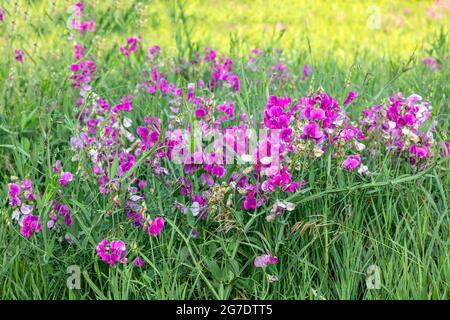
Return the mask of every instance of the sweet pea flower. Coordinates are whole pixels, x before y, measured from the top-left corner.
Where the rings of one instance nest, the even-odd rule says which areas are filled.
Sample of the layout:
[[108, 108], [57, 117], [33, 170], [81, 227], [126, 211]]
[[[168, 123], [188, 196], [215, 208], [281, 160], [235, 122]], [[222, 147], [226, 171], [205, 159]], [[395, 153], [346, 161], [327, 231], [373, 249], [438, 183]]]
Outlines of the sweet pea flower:
[[149, 234], [153, 236], [157, 236], [162, 230], [164, 228], [165, 222], [163, 217], [158, 217], [154, 219], [153, 220], [148, 229]]
[[256, 209], [257, 205], [257, 201], [254, 197], [253, 193], [250, 192], [245, 199], [243, 203], [243, 209], [247, 211]]
[[18, 184], [14, 183], [10, 183], [9, 185], [9, 189], [8, 194], [10, 198], [10, 203], [11, 207], [13, 207], [21, 204], [21, 201], [19, 197], [21, 191], [21, 187]]
[[450, 156], [450, 143], [449, 141], [445, 141], [444, 144], [442, 154], [445, 157]]
[[58, 159], [55, 163], [54, 168], [53, 166], [53, 171], [54, 173], [58, 173], [60, 171], [61, 167], [61, 161], [59, 160]]
[[96, 248], [97, 254], [101, 259], [113, 267], [117, 262], [124, 263], [127, 261], [126, 254], [126, 246], [122, 240], [108, 242], [105, 238], [99, 243]]
[[344, 168], [350, 171], [354, 171], [356, 167], [360, 165], [361, 164], [361, 160], [360, 155], [356, 154], [357, 155], [351, 155], [346, 158], [343, 163]]
[[348, 95], [344, 102], [344, 105], [347, 105], [351, 103], [358, 97], [358, 93], [355, 91], [350, 91], [348, 94]]
[[317, 140], [321, 139], [323, 137], [323, 133], [321, 132], [317, 123], [313, 121], [312, 120], [309, 124], [304, 127], [303, 132], [307, 138], [309, 138]]
[[144, 264], [144, 260], [139, 256], [137, 256], [134, 261], [135, 266], [139, 268], [141, 268]]
[[21, 222], [21, 234], [27, 238], [30, 238], [34, 233], [38, 233], [42, 231], [42, 226], [40, 220], [40, 218], [31, 214], [26, 214], [23, 218]]
[[23, 51], [21, 49], [17, 49], [16, 51], [15, 49], [15, 59], [20, 62], [23, 62]]
[[269, 251], [269, 253], [259, 256], [256, 257], [254, 261], [254, 266], [257, 268], [267, 267], [269, 265], [278, 263], [278, 259], [275, 255], [274, 257]]
[[437, 68], [437, 70], [441, 70], [442, 68], [442, 64], [438, 63], [436, 59], [431, 57], [427, 57], [422, 60], [422, 63], [427, 66], [430, 70], [432, 72], [434, 72]]
[[65, 187], [69, 184], [68, 183], [72, 181], [73, 177], [72, 173], [70, 172], [62, 172], [60, 176], [59, 183], [61, 185]]

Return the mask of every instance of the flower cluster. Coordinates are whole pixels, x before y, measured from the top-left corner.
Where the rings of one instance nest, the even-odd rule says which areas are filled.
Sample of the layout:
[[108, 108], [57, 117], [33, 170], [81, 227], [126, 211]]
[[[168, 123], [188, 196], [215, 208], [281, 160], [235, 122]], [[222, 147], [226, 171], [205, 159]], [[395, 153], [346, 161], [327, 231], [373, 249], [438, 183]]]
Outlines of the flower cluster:
[[102, 260], [112, 266], [119, 262], [122, 263], [126, 263], [127, 261], [126, 255], [127, 251], [125, 244], [122, 240], [108, 242], [106, 238], [98, 243], [96, 248], [97, 254]]
[[437, 123], [434, 121], [428, 126], [426, 125], [431, 116], [432, 106], [427, 102], [422, 102], [422, 97], [415, 94], [405, 98], [399, 93], [389, 98], [389, 101], [385, 104], [373, 106], [371, 109], [364, 110], [363, 115], [360, 122], [371, 136], [375, 135], [381, 138], [388, 151], [406, 159], [413, 165], [424, 162], [435, 154], [438, 147], [433, 134]]
[[125, 46], [121, 46], [119, 49], [121, 53], [127, 57], [129, 57], [131, 52], [135, 52], [139, 48], [142, 37], [140, 36], [136, 37], [129, 37]]
[[93, 20], [82, 20], [82, 17], [84, 13], [85, 7], [83, 3], [84, 2], [79, 1], [69, 8], [73, 13], [73, 17], [70, 25], [73, 30], [77, 30], [80, 35], [84, 35], [87, 31], [95, 32], [95, 24]]
[[12, 215], [12, 219], [18, 221], [21, 228], [21, 234], [26, 237], [29, 238], [35, 233], [41, 232], [42, 228], [41, 222], [39, 216], [33, 215], [35, 196], [33, 193], [32, 181], [29, 179], [24, 179], [23, 181], [9, 184], [9, 189], [8, 194], [10, 201], [10, 205], [14, 210]]
[[429, 57], [422, 59], [422, 63], [428, 67], [431, 72], [433, 72], [436, 70], [440, 71], [442, 68], [442, 64], [438, 62], [435, 58]]

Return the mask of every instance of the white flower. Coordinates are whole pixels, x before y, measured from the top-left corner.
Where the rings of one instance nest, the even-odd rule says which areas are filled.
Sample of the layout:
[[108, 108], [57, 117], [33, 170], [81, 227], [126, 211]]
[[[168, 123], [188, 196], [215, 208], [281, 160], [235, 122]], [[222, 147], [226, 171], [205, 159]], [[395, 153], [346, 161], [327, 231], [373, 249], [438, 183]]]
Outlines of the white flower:
[[368, 171], [368, 166], [364, 165], [361, 165], [358, 170], [358, 174], [361, 175], [365, 174], [365, 175], [369, 176], [370, 174], [369, 169]]
[[191, 207], [191, 211], [193, 215], [193, 216], [197, 216], [200, 212], [200, 204], [197, 202], [193, 202], [192, 206]]

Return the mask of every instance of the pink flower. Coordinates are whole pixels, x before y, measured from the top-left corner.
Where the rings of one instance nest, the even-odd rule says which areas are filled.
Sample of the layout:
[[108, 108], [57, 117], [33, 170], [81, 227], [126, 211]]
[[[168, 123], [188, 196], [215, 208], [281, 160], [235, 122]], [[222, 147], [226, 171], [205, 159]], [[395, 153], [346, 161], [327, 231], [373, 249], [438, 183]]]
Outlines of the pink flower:
[[0, 7], [0, 22], [4, 21], [4, 13], [2, 9]]
[[352, 102], [358, 97], [358, 93], [355, 91], [350, 91], [347, 97], [344, 102], [344, 105], [350, 104]]
[[139, 268], [140, 268], [144, 265], [144, 261], [141, 257], [137, 256], [134, 261], [135, 266]]
[[200, 182], [208, 187], [211, 187], [214, 183], [214, 178], [210, 175], [205, 173], [200, 176]]
[[326, 118], [325, 111], [321, 109], [317, 109], [315, 108], [310, 111], [310, 118], [314, 120], [322, 120]]
[[148, 229], [149, 234], [153, 236], [155, 236], [159, 234], [162, 230], [164, 228], [165, 222], [163, 217], [158, 217], [154, 219], [153, 220], [151, 224]]
[[361, 160], [360, 155], [356, 154], [358, 155], [351, 155], [346, 158], [343, 163], [344, 168], [350, 171], [354, 171], [355, 168], [361, 164]]
[[61, 167], [61, 161], [59, 160], [58, 159], [55, 163], [54, 168], [53, 166], [53, 171], [54, 173], [58, 173], [60, 171]]
[[441, 70], [442, 68], [442, 64], [438, 63], [436, 59], [431, 57], [427, 57], [422, 60], [422, 63], [426, 65], [430, 70], [432, 72], [434, 72], [437, 68], [437, 70]]
[[140, 42], [142, 38], [143, 37], [140, 36], [136, 37], [130, 37], [127, 39], [127, 43], [125, 46], [121, 46], [119, 49], [119, 51], [127, 57], [129, 57], [131, 52], [133, 52], [137, 51], [138, 47], [140, 46]]
[[21, 191], [21, 187], [17, 184], [13, 183], [10, 183], [9, 186], [9, 190], [8, 194], [10, 198], [10, 204], [12, 208], [21, 204], [21, 201], [19, 197]]
[[310, 72], [310, 66], [306, 64], [303, 67], [302, 78], [301, 76], [301, 81], [303, 81], [309, 76]]
[[427, 157], [428, 153], [428, 149], [427, 146], [424, 146], [420, 147], [416, 145], [411, 145], [409, 149], [409, 152], [414, 155], [418, 158], [422, 158]]
[[15, 59], [20, 62], [23, 62], [23, 51], [21, 49], [17, 49], [16, 51], [15, 49]]
[[79, 60], [84, 57], [86, 51], [83, 45], [78, 44], [74, 44], [74, 54], [75, 60]]
[[254, 198], [253, 193], [250, 192], [245, 199], [243, 203], [243, 209], [247, 211], [256, 209], [257, 203], [256, 199]]
[[84, 4], [80, 1], [76, 3], [75, 3], [72, 8], [74, 12], [75, 15], [80, 16], [83, 14], [84, 10]]
[[34, 233], [38, 233], [42, 231], [42, 226], [40, 220], [40, 218], [31, 214], [28, 214], [23, 217], [21, 224], [22, 224], [21, 229], [21, 234], [27, 238], [30, 238]]
[[304, 131], [303, 133], [307, 136], [305, 137], [317, 140], [321, 139], [323, 137], [323, 133], [321, 132], [317, 123], [313, 121], [312, 120], [309, 124], [304, 127]]
[[289, 113], [285, 112], [285, 107], [289, 106], [291, 99], [287, 97], [280, 98], [276, 96], [270, 96], [267, 103], [266, 107], [264, 111], [264, 123], [267, 128], [272, 129], [278, 129], [287, 128], [289, 125], [291, 117]]
[[68, 183], [72, 181], [73, 177], [72, 173], [70, 172], [62, 172], [59, 180], [59, 184], [65, 187], [66, 187]]
[[216, 166], [212, 168], [211, 172], [214, 176], [215, 175], [220, 178], [224, 176], [225, 172], [225, 170], [223, 166]]
[[450, 156], [450, 145], [449, 141], [445, 141], [444, 144], [443, 151], [442, 153], [444, 157], [449, 156]]
[[123, 241], [120, 240], [116, 241], [111, 241], [110, 243], [105, 239], [98, 243], [96, 248], [97, 254], [101, 259], [113, 267], [117, 262], [124, 263], [127, 261], [126, 254], [126, 247]]
[[278, 259], [275, 255], [274, 257], [269, 251], [269, 253], [259, 256], [256, 257], [254, 261], [254, 266], [257, 268], [265, 267], [271, 264], [275, 264], [278, 263]]

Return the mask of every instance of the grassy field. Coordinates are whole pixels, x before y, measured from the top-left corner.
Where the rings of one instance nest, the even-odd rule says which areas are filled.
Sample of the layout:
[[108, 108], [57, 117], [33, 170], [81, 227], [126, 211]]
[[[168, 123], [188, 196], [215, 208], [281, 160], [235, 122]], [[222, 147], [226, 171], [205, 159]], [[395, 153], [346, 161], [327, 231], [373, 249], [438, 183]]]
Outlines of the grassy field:
[[[191, 174], [166, 159], [161, 160], [168, 174], [161, 179], [145, 159], [155, 160], [155, 147], [143, 151], [129, 170], [122, 169], [117, 150], [107, 162], [108, 175], [117, 183], [113, 192], [102, 193], [89, 161], [89, 150], [74, 152], [70, 139], [86, 128], [94, 92], [114, 106], [126, 95], [133, 95], [133, 111], [118, 117], [134, 135], [146, 116], [158, 116], [162, 132], [178, 121], [184, 125], [194, 119], [194, 108], [184, 95], [189, 83], [208, 77], [210, 70], [205, 64], [190, 64], [206, 47], [215, 49], [218, 56], [233, 59], [232, 71], [240, 80], [240, 90], [206, 89], [201, 93], [219, 103], [233, 100], [237, 117], [229, 124], [238, 125], [241, 112], [254, 117], [254, 124], [262, 122], [269, 95], [290, 96], [293, 102], [322, 90], [338, 101], [342, 109], [356, 124], [364, 109], [388, 102], [388, 97], [402, 91], [405, 97], [416, 93], [432, 105], [431, 118], [436, 120], [435, 141], [449, 141], [450, 130], [449, 45], [450, 6], [446, 1], [321, 1], [86, 1], [82, 19], [95, 21], [95, 31], [87, 30], [84, 35], [71, 28], [71, 1], [17, 1], [0, 4], [4, 16], [0, 24], [0, 196], [0, 299], [448, 299], [450, 278], [450, 167], [448, 158], [437, 152], [418, 167], [388, 149], [380, 136], [366, 136], [361, 157], [372, 173], [366, 177], [342, 168], [342, 159], [327, 151], [320, 158], [294, 157], [301, 167], [292, 177], [306, 182], [306, 187], [291, 194], [280, 189], [267, 195], [267, 202], [254, 210], [244, 210], [238, 191], [218, 205], [230, 214], [222, 220], [213, 209], [205, 219], [177, 210], [177, 201], [191, 207], [193, 200], [180, 193], [180, 175], [192, 180], [193, 192], [204, 192], [198, 173]], [[35, 196], [33, 214], [41, 218], [42, 230], [24, 238], [18, 222], [11, 218], [15, 210], [10, 204], [10, 183], [31, 178]], [[129, 190], [135, 179], [148, 181], [143, 190], [145, 215], [165, 218], [165, 228], [155, 237], [135, 227], [127, 217]], [[141, 88], [154, 62], [164, 73], [168, 81], [184, 91], [177, 116], [170, 109], [176, 95], [150, 94]], [[73, 43], [83, 44], [86, 56], [96, 62], [96, 72], [87, 81], [90, 88], [75, 88], [70, 67], [74, 62]], [[96, 254], [96, 246], [103, 239], [124, 241], [129, 261], [110, 266]], [[69, 206], [73, 222], [59, 230], [47, 227], [55, 199]], [[271, 223], [266, 218], [276, 199], [295, 203], [295, 210], [286, 212]], [[269, 252], [278, 257], [278, 262], [260, 269], [253, 266], [256, 257]], [[120, 50], [129, 37], [142, 35], [138, 48], [127, 57]], [[54, 167], [58, 159], [74, 179], [65, 187]], [[373, 270], [379, 271], [380, 286], [372, 290], [367, 284]], [[256, 46], [264, 52], [257, 57], [258, 69], [253, 70], [249, 57]], [[146, 58], [148, 46], [161, 46], [159, 59]], [[75, 269], [80, 271], [79, 289], [67, 286]], [[349, 91], [359, 92], [355, 102], [343, 105]], [[136, 147], [123, 138], [116, 150]], [[233, 166], [217, 184], [224, 183], [239, 166]], [[278, 77], [272, 68], [280, 62], [285, 67]], [[432, 57], [436, 64], [434, 71], [422, 61]], [[143, 259], [143, 267], [134, 265], [135, 257]], [[372, 144], [382, 152], [369, 153]], [[305, 65], [309, 65], [309, 73], [302, 79]]]

